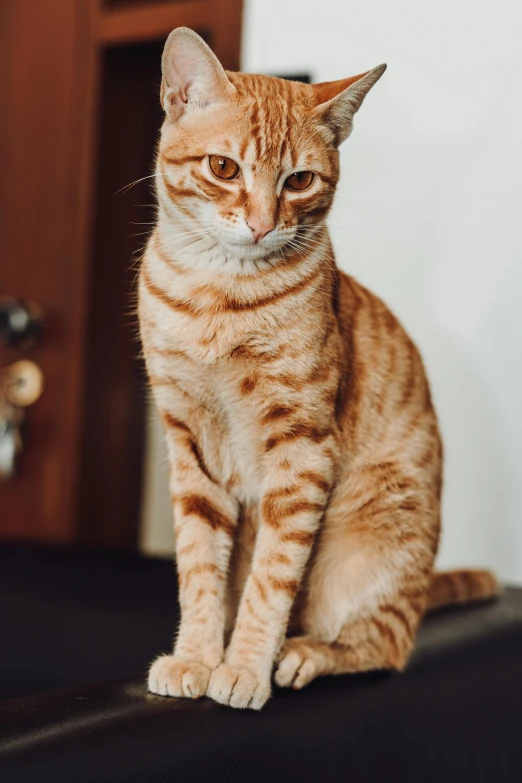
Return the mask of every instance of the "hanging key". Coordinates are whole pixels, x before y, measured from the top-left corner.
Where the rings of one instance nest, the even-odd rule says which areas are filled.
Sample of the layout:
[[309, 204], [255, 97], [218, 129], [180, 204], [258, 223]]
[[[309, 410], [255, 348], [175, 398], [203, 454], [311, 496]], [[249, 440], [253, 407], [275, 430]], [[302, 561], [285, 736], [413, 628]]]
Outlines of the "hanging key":
[[22, 449], [22, 442], [20, 432], [20, 426], [25, 415], [23, 410], [12, 405], [5, 397], [0, 388], [0, 480], [7, 480], [11, 478], [15, 471], [17, 458]]
[[44, 379], [42, 371], [33, 361], [21, 360], [0, 371], [0, 480], [9, 480], [15, 472], [17, 459], [22, 450], [21, 425], [25, 417], [25, 409], [38, 401], [44, 391]]

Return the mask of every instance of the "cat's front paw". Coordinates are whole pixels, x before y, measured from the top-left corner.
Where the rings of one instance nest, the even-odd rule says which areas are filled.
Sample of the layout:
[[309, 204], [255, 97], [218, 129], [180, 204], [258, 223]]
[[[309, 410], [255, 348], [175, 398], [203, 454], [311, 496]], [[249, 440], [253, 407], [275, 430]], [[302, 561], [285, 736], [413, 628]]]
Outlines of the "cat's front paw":
[[206, 693], [210, 677], [211, 671], [206, 665], [196, 662], [185, 661], [172, 655], [162, 655], [154, 661], [149, 671], [148, 680], [148, 690], [157, 695], [198, 699]]
[[215, 701], [235, 708], [260, 710], [269, 698], [270, 694], [270, 676], [259, 676], [249, 668], [237, 666], [231, 666], [222, 662], [212, 673], [207, 691], [207, 695]]

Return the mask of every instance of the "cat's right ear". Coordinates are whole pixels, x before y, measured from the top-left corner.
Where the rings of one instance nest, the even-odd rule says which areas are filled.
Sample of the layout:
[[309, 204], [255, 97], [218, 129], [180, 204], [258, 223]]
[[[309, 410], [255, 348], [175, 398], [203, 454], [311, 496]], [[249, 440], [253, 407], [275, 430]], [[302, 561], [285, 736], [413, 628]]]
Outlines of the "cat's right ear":
[[162, 56], [162, 70], [161, 103], [167, 115], [173, 119], [180, 117], [192, 105], [205, 106], [220, 100], [225, 100], [236, 92], [235, 88], [229, 80], [220, 62], [200, 36], [190, 29], [181, 27], [172, 31], [167, 39]]

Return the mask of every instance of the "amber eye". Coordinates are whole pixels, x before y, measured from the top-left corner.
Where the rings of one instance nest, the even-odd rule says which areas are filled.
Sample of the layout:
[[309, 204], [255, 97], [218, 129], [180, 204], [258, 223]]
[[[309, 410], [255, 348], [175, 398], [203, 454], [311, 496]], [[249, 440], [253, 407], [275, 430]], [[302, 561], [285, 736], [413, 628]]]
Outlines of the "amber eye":
[[209, 165], [214, 175], [220, 179], [225, 180], [232, 180], [237, 176], [240, 170], [239, 165], [231, 159], [223, 156], [215, 155], [209, 155]]
[[314, 178], [313, 172], [307, 171], [297, 172], [288, 177], [285, 182], [285, 187], [291, 190], [298, 191], [302, 191], [306, 189], [311, 185]]

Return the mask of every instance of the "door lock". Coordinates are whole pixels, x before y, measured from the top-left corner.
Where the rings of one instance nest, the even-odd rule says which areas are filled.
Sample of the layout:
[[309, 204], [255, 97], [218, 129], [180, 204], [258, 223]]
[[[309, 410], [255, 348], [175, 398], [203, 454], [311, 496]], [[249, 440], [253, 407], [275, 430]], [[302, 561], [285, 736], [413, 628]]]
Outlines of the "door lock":
[[43, 324], [43, 317], [40, 309], [35, 303], [15, 298], [11, 296], [0, 297], [0, 342], [7, 347], [24, 350], [33, 346], [38, 340], [41, 335]]

